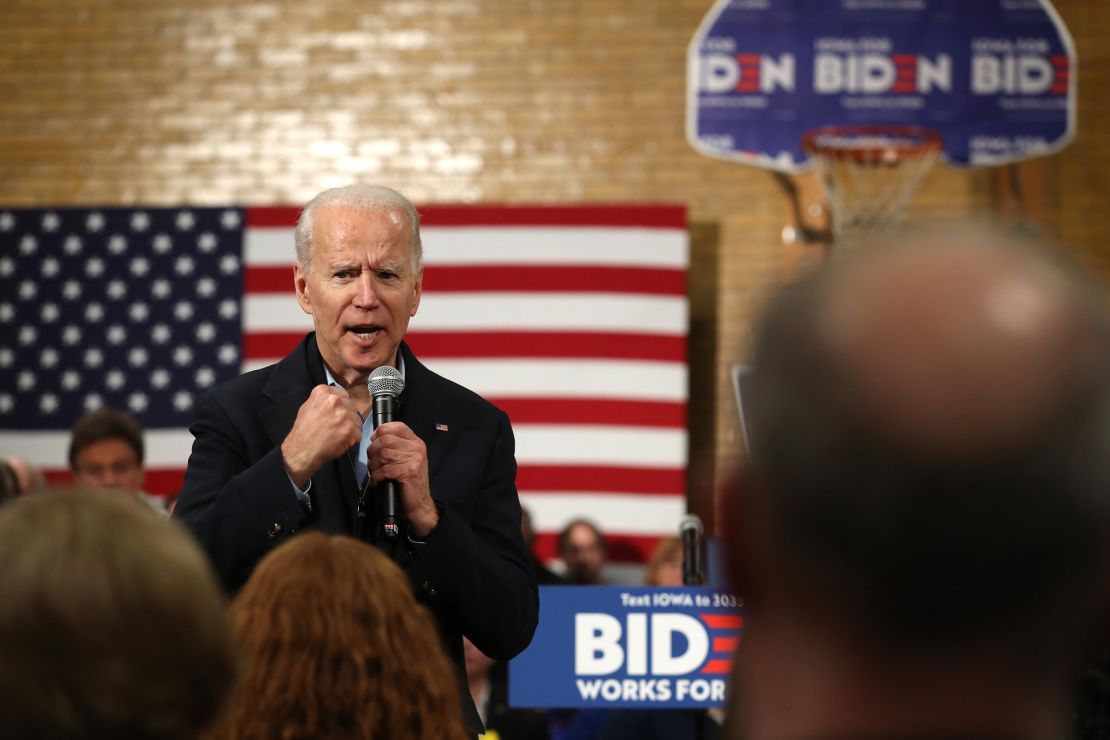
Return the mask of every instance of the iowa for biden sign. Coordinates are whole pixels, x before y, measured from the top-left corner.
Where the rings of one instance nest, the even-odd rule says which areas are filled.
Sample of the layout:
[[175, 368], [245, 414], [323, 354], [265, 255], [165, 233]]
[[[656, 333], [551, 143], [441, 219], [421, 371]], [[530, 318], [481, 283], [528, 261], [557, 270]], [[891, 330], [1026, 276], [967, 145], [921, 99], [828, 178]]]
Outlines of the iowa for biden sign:
[[541, 707], [707, 707], [723, 705], [733, 653], [739, 643], [742, 621], [740, 605], [733, 595], [713, 587], [554, 587], [540, 588], [540, 624], [531, 646], [510, 664], [510, 703], [514, 706]]

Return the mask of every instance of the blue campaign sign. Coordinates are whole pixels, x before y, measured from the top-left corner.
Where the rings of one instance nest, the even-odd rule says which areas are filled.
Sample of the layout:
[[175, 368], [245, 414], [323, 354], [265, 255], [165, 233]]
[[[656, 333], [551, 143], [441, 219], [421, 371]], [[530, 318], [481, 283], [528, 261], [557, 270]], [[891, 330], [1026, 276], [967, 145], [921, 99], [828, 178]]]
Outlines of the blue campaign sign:
[[685, 587], [553, 586], [540, 588], [540, 622], [532, 644], [509, 665], [509, 697], [511, 706], [540, 708], [629, 707], [680, 708], [723, 706], [732, 659], [740, 638], [742, 617], [740, 601], [725, 590], [713, 587]]
[[786, 172], [804, 171], [810, 164], [801, 144], [804, 133], [829, 125], [908, 125], [932, 128], [942, 135], [947, 162], [963, 166], [997, 165], [1048, 154], [1063, 148], [1075, 135], [1076, 89], [1074, 43], [1049, 0], [718, 0], [695, 34], [688, 51], [687, 135], [693, 147], [703, 154]]

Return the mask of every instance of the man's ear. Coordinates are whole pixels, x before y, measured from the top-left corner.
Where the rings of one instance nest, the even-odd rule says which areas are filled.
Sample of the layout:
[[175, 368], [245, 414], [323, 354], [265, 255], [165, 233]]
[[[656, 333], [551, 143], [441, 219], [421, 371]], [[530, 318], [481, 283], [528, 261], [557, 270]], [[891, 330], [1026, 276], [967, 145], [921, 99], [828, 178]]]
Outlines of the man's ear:
[[294, 283], [297, 300], [302, 309], [306, 314], [313, 315], [312, 303], [306, 275], [301, 265], [298, 263], [294, 265]]
[[422, 295], [423, 266], [422, 265], [415, 275], [414, 293], [414, 299], [410, 314], [410, 318], [415, 316], [419, 307]]

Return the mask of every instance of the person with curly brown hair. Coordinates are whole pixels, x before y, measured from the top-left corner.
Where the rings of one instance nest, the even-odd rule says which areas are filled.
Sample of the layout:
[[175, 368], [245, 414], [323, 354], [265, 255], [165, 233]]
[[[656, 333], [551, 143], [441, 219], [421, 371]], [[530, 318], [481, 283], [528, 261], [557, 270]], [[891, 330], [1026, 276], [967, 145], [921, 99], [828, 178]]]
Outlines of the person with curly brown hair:
[[349, 537], [312, 532], [291, 540], [264, 557], [231, 606], [232, 627], [243, 652], [242, 673], [226, 713], [211, 735], [212, 740], [245, 740], [251, 738], [410, 738], [414, 740], [457, 740], [465, 737], [455, 674], [436, 637], [431, 613], [415, 600], [404, 573], [380, 550]]

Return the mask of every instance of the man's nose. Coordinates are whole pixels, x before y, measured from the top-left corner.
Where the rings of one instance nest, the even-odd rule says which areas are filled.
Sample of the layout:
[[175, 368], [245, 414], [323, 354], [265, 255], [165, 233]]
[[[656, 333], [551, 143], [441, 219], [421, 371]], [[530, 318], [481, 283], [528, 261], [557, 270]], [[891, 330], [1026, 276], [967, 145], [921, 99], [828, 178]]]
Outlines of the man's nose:
[[355, 305], [361, 307], [373, 307], [377, 302], [376, 288], [372, 274], [368, 272], [363, 272], [359, 277], [356, 286], [356, 292], [354, 298]]

